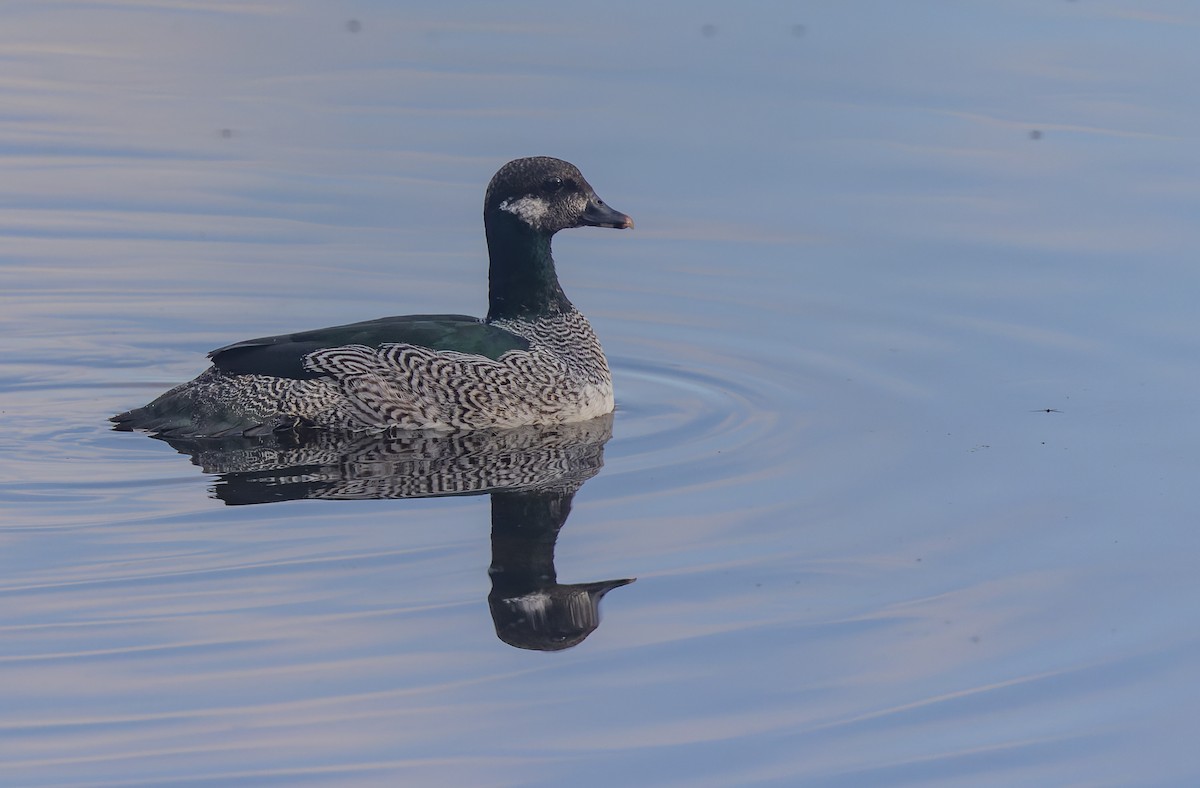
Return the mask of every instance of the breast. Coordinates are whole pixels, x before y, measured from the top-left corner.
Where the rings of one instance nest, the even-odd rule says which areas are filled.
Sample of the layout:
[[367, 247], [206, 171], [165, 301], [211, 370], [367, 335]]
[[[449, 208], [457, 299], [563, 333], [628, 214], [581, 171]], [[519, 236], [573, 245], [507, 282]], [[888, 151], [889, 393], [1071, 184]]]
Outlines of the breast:
[[611, 408], [612, 389], [611, 375], [603, 349], [598, 338], [587, 319], [578, 310], [572, 309], [568, 311], [526, 320], [512, 318], [494, 322], [529, 341], [531, 351], [547, 354], [557, 361], [575, 382], [580, 391], [589, 386], [595, 387], [596, 391], [605, 392]]

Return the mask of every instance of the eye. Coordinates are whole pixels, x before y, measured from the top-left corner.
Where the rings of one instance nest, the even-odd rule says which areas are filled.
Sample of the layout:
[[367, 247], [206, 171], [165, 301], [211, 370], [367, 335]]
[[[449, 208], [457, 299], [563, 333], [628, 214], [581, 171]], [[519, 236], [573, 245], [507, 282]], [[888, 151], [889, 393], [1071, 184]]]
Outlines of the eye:
[[549, 177], [542, 182], [541, 187], [542, 192], [546, 194], [553, 194], [562, 190], [565, 184], [562, 178], [556, 177]]

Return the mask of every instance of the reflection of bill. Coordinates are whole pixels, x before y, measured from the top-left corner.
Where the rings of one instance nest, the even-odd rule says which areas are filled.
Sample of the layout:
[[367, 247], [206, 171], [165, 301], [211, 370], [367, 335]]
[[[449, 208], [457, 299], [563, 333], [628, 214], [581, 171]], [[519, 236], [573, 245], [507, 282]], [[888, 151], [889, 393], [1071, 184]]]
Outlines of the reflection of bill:
[[213, 494], [231, 506], [303, 499], [347, 500], [417, 498], [490, 493], [492, 506], [492, 550], [490, 607], [498, 638], [518, 648], [561, 651], [582, 642], [599, 624], [598, 604], [606, 592], [634, 581], [625, 579], [568, 585], [558, 584], [553, 555], [558, 533], [569, 515], [574, 493], [603, 467], [603, 448], [611, 436], [612, 414], [588, 421], [541, 427], [457, 433], [405, 433], [390, 435], [347, 435], [324, 431], [215, 439], [163, 439], [217, 479]]

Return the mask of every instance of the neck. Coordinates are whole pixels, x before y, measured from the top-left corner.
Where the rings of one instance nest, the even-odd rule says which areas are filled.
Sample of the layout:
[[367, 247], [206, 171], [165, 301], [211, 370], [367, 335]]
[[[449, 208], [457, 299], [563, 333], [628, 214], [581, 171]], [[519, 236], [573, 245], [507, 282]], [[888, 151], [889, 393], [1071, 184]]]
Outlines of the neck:
[[503, 591], [515, 595], [553, 586], [557, 582], [554, 561], [555, 547], [559, 532], [570, 513], [574, 493], [531, 491], [527, 492], [495, 492], [491, 494], [492, 512], [492, 563], [489, 569], [495, 591]]
[[551, 250], [551, 235], [537, 232], [517, 221], [507, 221], [501, 216], [496, 222], [489, 222], [486, 231], [490, 259], [488, 320], [535, 316], [568, 311], [573, 307], [559, 285]]

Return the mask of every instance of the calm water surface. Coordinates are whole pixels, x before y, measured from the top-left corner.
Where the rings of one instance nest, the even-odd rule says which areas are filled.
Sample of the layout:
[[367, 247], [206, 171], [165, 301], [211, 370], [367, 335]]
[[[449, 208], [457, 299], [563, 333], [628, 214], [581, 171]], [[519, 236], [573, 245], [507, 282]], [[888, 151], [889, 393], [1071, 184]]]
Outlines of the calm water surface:
[[[609, 4], [601, 16], [550, 3], [464, 4], [446, 11], [379, 2], [40, 2], [0, 8], [0, 238], [0, 766], [9, 785], [997, 785], [1190, 785], [1199, 782], [1200, 582], [1197, 578], [1198, 241], [1200, 10], [1186, 2], [849, 3], [809, 5]], [[555, 240], [564, 287], [602, 335], [618, 385], [616, 419], [573, 434], [361, 445], [190, 447], [109, 431], [106, 419], [201, 371], [205, 351], [238, 339], [393, 314], [485, 311], [482, 187], [504, 160], [536, 153], [577, 162], [606, 201], [638, 220], [634, 233], [576, 230]]]

